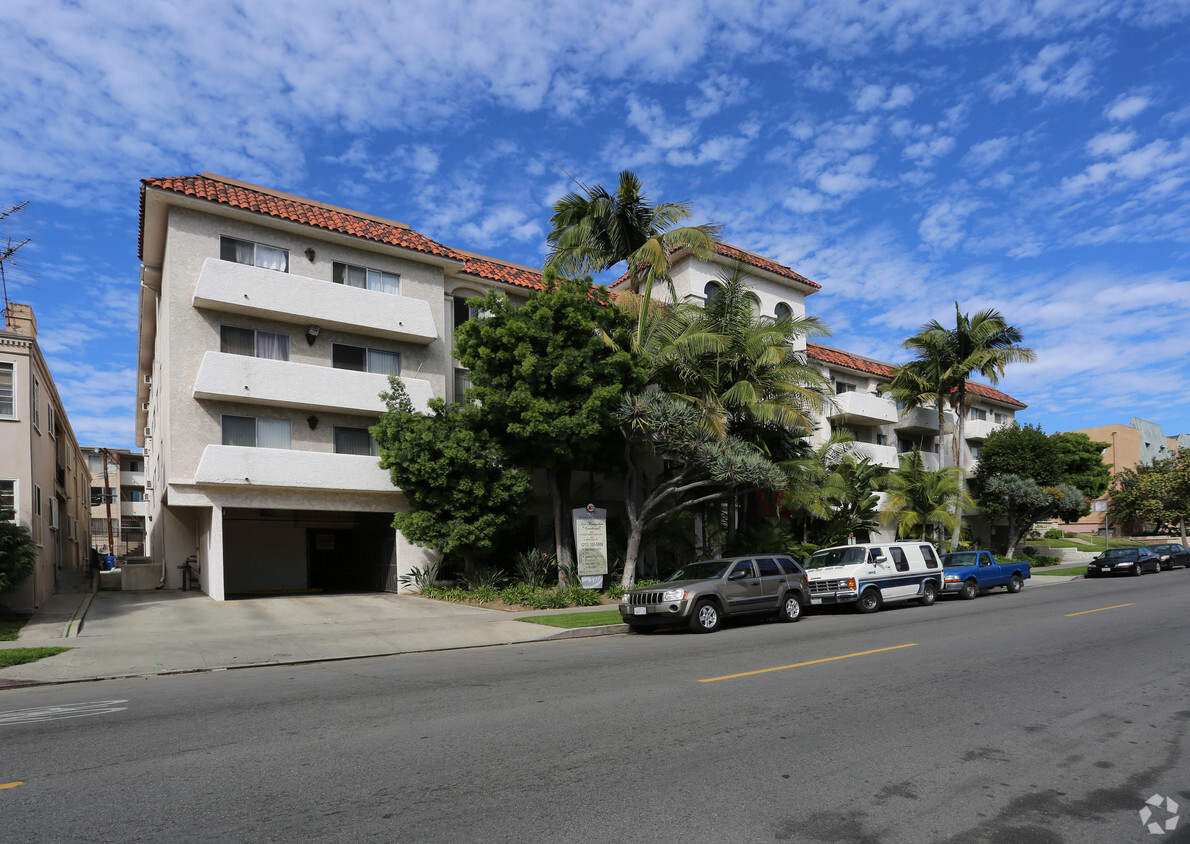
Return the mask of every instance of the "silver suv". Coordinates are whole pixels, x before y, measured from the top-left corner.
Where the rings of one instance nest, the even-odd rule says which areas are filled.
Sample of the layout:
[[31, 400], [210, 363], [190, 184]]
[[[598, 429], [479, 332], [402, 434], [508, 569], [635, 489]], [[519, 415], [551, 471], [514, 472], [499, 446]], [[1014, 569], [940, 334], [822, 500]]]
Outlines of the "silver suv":
[[645, 632], [658, 626], [686, 623], [693, 632], [710, 633], [718, 629], [726, 617], [762, 613], [775, 613], [780, 620], [792, 623], [799, 620], [809, 592], [806, 573], [792, 557], [776, 554], [762, 554], [690, 563], [681, 568], [662, 583], [633, 589], [625, 593], [619, 606], [622, 618], [633, 632]]

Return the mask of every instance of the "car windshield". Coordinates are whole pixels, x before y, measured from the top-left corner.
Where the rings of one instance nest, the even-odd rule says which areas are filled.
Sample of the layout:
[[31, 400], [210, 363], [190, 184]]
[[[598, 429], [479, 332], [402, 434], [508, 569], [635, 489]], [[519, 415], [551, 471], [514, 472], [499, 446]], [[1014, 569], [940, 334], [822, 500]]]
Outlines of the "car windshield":
[[694, 580], [703, 580], [721, 577], [729, 564], [729, 561], [719, 560], [693, 563], [682, 567], [667, 578], [667, 581]]
[[863, 563], [865, 559], [866, 549], [856, 546], [850, 546], [843, 548], [835, 548], [825, 549], [814, 553], [805, 564], [806, 569], [811, 569]]
[[1177, 553], [1179, 549], [1175, 546], [1171, 545], [1161, 545], [1159, 546], [1151, 546], [1150, 548], [1154, 553], [1167, 554]]
[[978, 555], [974, 552], [957, 552], [942, 555], [942, 563], [944, 567], [953, 566], [965, 566], [976, 565], [978, 562]]
[[1137, 556], [1138, 549], [1134, 548], [1119, 548], [1106, 550], [1102, 556], [1102, 559], [1113, 560], [1120, 560], [1133, 558]]

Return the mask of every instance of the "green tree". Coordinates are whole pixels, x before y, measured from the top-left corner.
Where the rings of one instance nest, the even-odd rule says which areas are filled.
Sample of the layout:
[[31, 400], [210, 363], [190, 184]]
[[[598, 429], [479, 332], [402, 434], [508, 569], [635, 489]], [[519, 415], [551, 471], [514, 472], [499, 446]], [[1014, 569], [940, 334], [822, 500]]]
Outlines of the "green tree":
[[30, 535], [28, 528], [16, 522], [12, 510], [0, 510], [0, 594], [10, 591], [33, 572], [36, 558], [36, 547]]
[[926, 468], [920, 450], [916, 449], [899, 457], [899, 468], [885, 478], [884, 488], [888, 494], [880, 513], [883, 523], [897, 525], [897, 537], [907, 539], [916, 537], [925, 540], [930, 527], [954, 530], [958, 518], [956, 510], [972, 510], [977, 505], [961, 484], [957, 468], [947, 466], [934, 471]]
[[752, 446], [730, 435], [719, 440], [700, 424], [700, 413], [696, 408], [659, 391], [647, 390], [624, 398], [618, 417], [625, 442], [625, 458], [627, 463], [626, 510], [628, 525], [625, 566], [622, 583], [625, 588], [633, 586], [643, 537], [651, 529], [673, 515], [712, 501], [721, 501], [744, 490], [757, 489], [777, 490], [783, 486], [786, 477], [774, 464]]
[[1021, 537], [1039, 520], [1052, 516], [1063, 518], [1075, 517], [1086, 508], [1086, 499], [1078, 489], [1068, 484], [1060, 484], [1050, 487], [1044, 487], [1033, 479], [1012, 474], [999, 474], [988, 477], [978, 498], [985, 513], [994, 518], [1005, 518], [1008, 523], [1008, 539], [1005, 552], [1009, 557], [1015, 556], [1017, 545]]
[[653, 203], [642, 192], [642, 183], [633, 172], [624, 171], [619, 174], [618, 188], [614, 194], [599, 185], [588, 186], [577, 182], [581, 192], [569, 192], [554, 204], [548, 243], [550, 250], [545, 264], [571, 276], [607, 270], [626, 261], [630, 294], [642, 296], [644, 306], [639, 309], [637, 334], [639, 343], [643, 341], [654, 284], [661, 282], [673, 287], [670, 275], [671, 257], [679, 248], [687, 247], [700, 257], [709, 257], [718, 241], [720, 228], [716, 225], [678, 226], [691, 216], [689, 202]]
[[448, 554], [457, 554], [470, 565], [484, 557], [515, 516], [527, 509], [532, 491], [530, 474], [513, 464], [497, 443], [476, 423], [474, 406], [446, 404], [441, 398], [429, 401], [430, 414], [416, 412], [401, 381], [395, 376], [390, 378], [390, 391], [382, 395], [388, 409], [370, 430], [379, 445], [381, 467], [389, 470], [393, 484], [401, 490], [409, 504], [409, 511], [395, 513], [393, 524], [410, 542]]
[[[1037, 358], [1033, 350], [1020, 345], [1023, 336], [1019, 329], [1008, 324], [998, 310], [986, 309], [969, 317], [955, 302], [955, 326], [951, 328], [933, 320], [922, 326], [918, 333], [903, 341], [903, 346], [915, 354], [915, 360], [907, 364], [929, 390], [922, 393], [922, 402], [931, 393], [935, 401], [944, 396], [954, 411], [955, 423], [952, 441], [952, 463], [965, 476], [964, 442], [968, 392], [967, 379], [976, 373], [995, 385], [1008, 365], [1015, 362], [1031, 362]], [[952, 531], [952, 547], [957, 549], [961, 528], [957, 525]], [[906, 396], [911, 393], [905, 384]]]
[[1176, 525], [1180, 527], [1182, 542], [1186, 544], [1186, 522], [1190, 517], [1190, 451], [1181, 451], [1176, 457], [1155, 461], [1149, 465], [1143, 465], [1134, 470], [1128, 469], [1115, 475], [1112, 480], [1109, 508], [1114, 520], [1127, 523], [1153, 523], [1160, 529]]
[[1031, 479], [1043, 486], [1052, 486], [1064, 480], [1063, 469], [1064, 465], [1059, 448], [1059, 441], [1045, 434], [1039, 426], [1014, 424], [994, 429], [980, 448], [978, 464], [972, 480], [972, 485], [977, 494], [989, 477], [1001, 474], [1012, 474]]
[[1084, 433], [1067, 432], [1050, 435], [1050, 439], [1055, 443], [1059, 465], [1060, 479], [1080, 489], [1087, 498], [1092, 499], [1098, 498], [1106, 492], [1111, 480], [1111, 469], [1103, 462], [1102, 455], [1109, 443], [1093, 441]]
[[491, 290], [483, 300], [472, 300], [485, 316], [465, 322], [457, 331], [455, 355], [469, 371], [468, 400], [476, 403], [472, 418], [501, 446], [514, 465], [544, 469], [549, 480], [555, 531], [555, 552], [563, 573], [571, 561], [569, 493], [571, 470], [601, 466], [619, 438], [615, 416], [624, 393], [640, 389], [645, 381], [640, 359], [601, 340], [602, 335], [626, 344], [632, 331], [629, 318], [611, 304], [606, 289], [592, 284], [590, 279], [559, 279], [555, 270], [546, 268], [543, 290], [533, 293], [523, 305], [516, 305], [501, 293]]

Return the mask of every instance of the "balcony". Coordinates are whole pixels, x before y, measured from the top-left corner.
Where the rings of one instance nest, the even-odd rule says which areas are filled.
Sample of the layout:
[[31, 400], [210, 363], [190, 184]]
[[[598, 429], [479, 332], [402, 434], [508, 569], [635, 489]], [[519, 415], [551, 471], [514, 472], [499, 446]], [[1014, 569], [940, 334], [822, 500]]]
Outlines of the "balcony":
[[194, 477], [194, 483], [310, 490], [314, 492], [339, 492], [396, 493], [388, 472], [380, 468], [378, 458], [369, 456], [210, 444], [205, 447]]
[[119, 480], [118, 482], [121, 487], [133, 486], [131, 487], [144, 487], [145, 481], [145, 476], [143, 471], [139, 472], [133, 472], [122, 470], [118, 474]]
[[[386, 375], [208, 351], [204, 354], [193, 389], [193, 396], [198, 399], [226, 400], [261, 405], [316, 410], [340, 410], [353, 413], [378, 414], [386, 409], [378, 394], [389, 389]], [[430, 382], [420, 379], [402, 377], [415, 409], [425, 412], [432, 394]]]
[[[923, 468], [929, 471], [935, 471], [942, 467], [943, 464], [939, 454], [935, 452], [920, 451], [922, 460]], [[898, 453], [898, 458], [906, 455], [912, 452], [907, 451]]]
[[119, 512], [121, 517], [130, 517], [135, 516], [144, 517], [148, 515], [147, 503], [143, 501], [121, 501], [119, 507]]
[[980, 420], [968, 418], [964, 424], [964, 435], [965, 439], [975, 441], [985, 441], [992, 431], [1008, 423], [1002, 422], [996, 422], [990, 419]]
[[866, 458], [871, 462], [889, 468], [897, 468], [899, 464], [897, 452], [895, 446], [873, 444], [873, 443], [856, 442], [852, 443], [857, 458]]
[[904, 410], [894, 427], [899, 433], [915, 435], [936, 435], [940, 433], [939, 429], [937, 409], [928, 407], [918, 407]]
[[428, 345], [439, 337], [429, 303], [419, 299], [350, 287], [296, 275], [208, 258], [203, 262], [192, 302], [195, 307], [243, 314], [302, 325], [313, 325]]
[[881, 425], [896, 422], [898, 417], [896, 405], [892, 400], [871, 394], [853, 391], [835, 395], [833, 398], [835, 405], [828, 410], [828, 417], [833, 421], [838, 421], [846, 424], [871, 425]]

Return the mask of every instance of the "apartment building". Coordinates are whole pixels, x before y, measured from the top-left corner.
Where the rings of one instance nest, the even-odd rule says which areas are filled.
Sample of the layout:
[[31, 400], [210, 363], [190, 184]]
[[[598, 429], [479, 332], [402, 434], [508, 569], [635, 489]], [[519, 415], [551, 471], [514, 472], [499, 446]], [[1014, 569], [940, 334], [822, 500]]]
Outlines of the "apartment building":
[[28, 527], [36, 546], [35, 572], [13, 590], [0, 596], [0, 604], [13, 610], [26, 612], [39, 608], [55, 591], [80, 588], [90, 575], [89, 554], [90, 543], [88, 493], [91, 480], [51, 374], [38, 345], [36, 320], [30, 305], [9, 303], [4, 310], [4, 328], [0, 332], [0, 509], [11, 511], [18, 522]]
[[90, 490], [90, 521], [92, 538], [91, 547], [101, 556], [111, 555], [120, 560], [145, 555], [147, 513], [143, 454], [126, 449], [86, 447], [83, 449], [92, 480]]
[[219, 601], [229, 595], [276, 590], [397, 590], [399, 576], [430, 562], [430, 552], [409, 543], [390, 526], [393, 513], [408, 505], [379, 464], [368, 427], [377, 421], [390, 374], [400, 378], [416, 406], [424, 408], [431, 397], [461, 397], [467, 377], [452, 356], [454, 328], [474, 315], [465, 302], [493, 288], [519, 299], [541, 285], [537, 271], [442, 245], [400, 223], [205, 173], [198, 176], [142, 180], [140, 229], [141, 276], [138, 345], [137, 445], [144, 448], [144, 491], [149, 553], [166, 568], [169, 587], [181, 586], [180, 566], [191, 560], [202, 590]]

